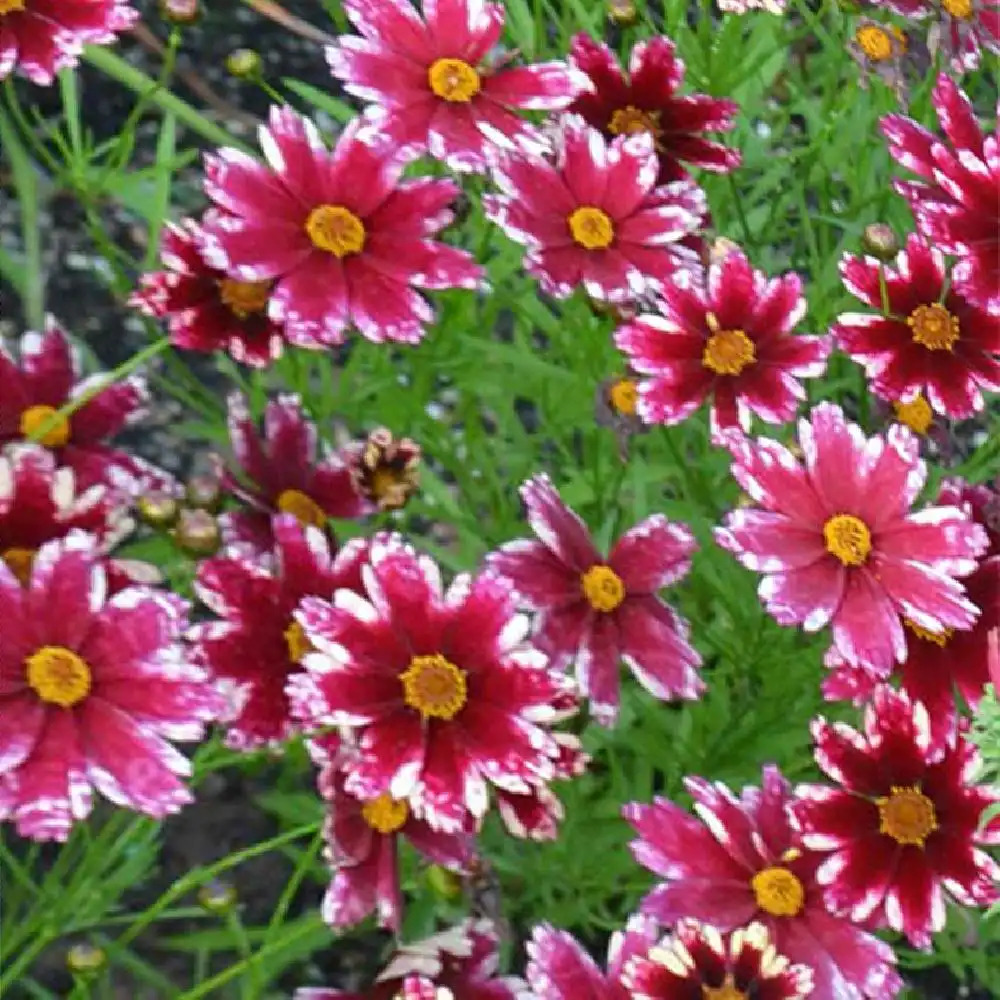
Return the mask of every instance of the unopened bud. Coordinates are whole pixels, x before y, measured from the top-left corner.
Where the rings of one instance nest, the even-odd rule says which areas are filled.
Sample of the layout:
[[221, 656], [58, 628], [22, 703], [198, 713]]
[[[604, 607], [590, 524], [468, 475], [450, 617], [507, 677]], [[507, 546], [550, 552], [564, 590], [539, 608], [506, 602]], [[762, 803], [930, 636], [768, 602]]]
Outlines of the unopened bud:
[[251, 79], [257, 77], [261, 70], [261, 59], [258, 53], [252, 49], [242, 48], [230, 53], [225, 62], [227, 71], [233, 76], [242, 79]]
[[200, 888], [197, 895], [197, 899], [200, 906], [209, 913], [218, 914], [223, 914], [231, 910], [237, 904], [238, 896], [235, 888], [232, 884], [219, 880], [214, 880], [207, 883]]
[[635, 4], [632, 0], [608, 0], [607, 5], [607, 15], [609, 20], [618, 25], [625, 27], [630, 26], [635, 24], [638, 18], [637, 8]]
[[862, 233], [861, 243], [865, 252], [884, 262], [889, 262], [894, 260], [900, 249], [899, 240], [892, 228], [888, 225], [883, 223], [875, 223], [867, 225]]
[[183, 25], [191, 24], [198, 20], [201, 14], [199, 0], [160, 0], [160, 11], [162, 16], [172, 23]]
[[91, 977], [103, 970], [107, 964], [107, 953], [102, 949], [89, 943], [79, 943], [72, 946], [68, 951], [66, 957], [66, 965], [70, 972], [77, 976], [84, 977]]
[[174, 532], [174, 537], [178, 547], [190, 555], [197, 557], [206, 557], [214, 555], [219, 549], [221, 542], [221, 533], [216, 518], [208, 511], [184, 508], [180, 513]]
[[152, 492], [139, 497], [136, 503], [136, 510], [141, 520], [152, 528], [167, 528], [174, 524], [179, 514], [179, 505], [176, 499], [169, 494], [162, 492]]
[[217, 477], [209, 474], [193, 475], [186, 484], [186, 500], [188, 505], [195, 508], [216, 512], [221, 505], [222, 497], [221, 485]]

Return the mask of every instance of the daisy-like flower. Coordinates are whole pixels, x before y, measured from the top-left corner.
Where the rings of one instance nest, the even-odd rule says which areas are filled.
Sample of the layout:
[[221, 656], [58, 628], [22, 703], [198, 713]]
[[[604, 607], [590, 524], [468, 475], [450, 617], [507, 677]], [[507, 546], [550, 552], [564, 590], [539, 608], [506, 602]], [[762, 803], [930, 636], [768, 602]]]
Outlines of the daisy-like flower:
[[623, 659], [641, 685], [657, 699], [698, 698], [704, 686], [697, 672], [702, 659], [687, 640], [688, 624], [656, 595], [659, 590], [678, 581], [688, 572], [696, 543], [688, 529], [659, 515], [649, 517], [622, 535], [606, 558], [597, 550], [583, 521], [564, 503], [546, 475], [538, 475], [520, 487], [529, 524], [538, 538], [510, 541], [486, 558], [489, 569], [511, 584], [525, 605], [539, 615], [535, 628], [535, 640], [559, 669], [574, 661], [581, 693], [589, 698], [592, 713], [603, 726], [615, 723], [620, 699], [619, 663]]
[[[848, 313], [840, 315], [832, 328], [839, 348], [864, 367], [874, 393], [888, 401], [907, 400], [922, 392], [936, 412], [957, 419], [967, 418], [985, 406], [981, 390], [1000, 391], [1000, 315], [975, 304], [952, 284], [942, 253], [928, 246], [918, 234], [910, 234], [893, 270], [871, 256], [845, 255], [839, 268], [847, 290], [877, 313]], [[884, 293], [888, 315], [882, 315]]]
[[944, 140], [911, 119], [895, 114], [884, 117], [880, 123], [894, 160], [920, 177], [919, 181], [897, 179], [893, 186], [908, 200], [919, 230], [935, 249], [959, 257], [953, 276], [957, 288], [969, 299], [994, 310], [1000, 307], [1000, 199], [996, 198], [1000, 180], [1000, 149], [995, 131], [985, 136], [967, 97], [949, 76], [940, 74], [932, 95]]
[[711, 923], [725, 933], [758, 921], [766, 926], [778, 952], [814, 970], [816, 1000], [891, 1000], [903, 985], [894, 968], [895, 958], [892, 948], [847, 919], [836, 917], [827, 910], [815, 875], [822, 856], [803, 850], [789, 822], [790, 786], [775, 766], [764, 767], [761, 787], [745, 788], [738, 798], [722, 785], [695, 778], [685, 780], [702, 823], [668, 800], [658, 798], [652, 805], [628, 804], [622, 812], [640, 835], [631, 846], [635, 859], [664, 880], [643, 899], [641, 909], [669, 926], [686, 917]]
[[659, 298], [660, 315], [644, 314], [617, 330], [615, 344], [625, 353], [632, 368], [641, 375], [637, 413], [647, 423], [675, 424], [687, 418], [709, 397], [713, 434], [737, 426], [748, 432], [754, 412], [770, 424], [791, 421], [806, 394], [797, 378], [822, 376], [831, 345], [826, 337], [790, 335], [807, 310], [798, 274], [790, 273], [770, 281], [762, 272], [753, 270], [743, 252], [735, 248], [708, 267], [706, 281], [667, 285]]
[[370, 129], [362, 133], [358, 119], [342, 132], [332, 153], [326, 149], [313, 122], [287, 107], [275, 107], [258, 133], [267, 164], [228, 147], [206, 157], [205, 191], [222, 211], [205, 215], [201, 250], [208, 264], [241, 283], [273, 282], [266, 315], [282, 324], [289, 343], [313, 348], [342, 343], [351, 324], [370, 342], [419, 343], [435, 314], [420, 291], [479, 287], [482, 271], [470, 254], [432, 239], [454, 218], [450, 207], [459, 193], [453, 181], [426, 177], [401, 180], [404, 163], [394, 142]]
[[714, 98], [705, 94], [681, 95], [677, 92], [683, 80], [685, 69], [670, 38], [661, 36], [640, 42], [632, 49], [627, 76], [609, 46], [581, 32], [572, 39], [571, 60], [589, 78], [592, 88], [578, 96], [570, 108], [610, 140], [619, 135], [646, 133], [653, 138], [659, 165], [658, 183], [662, 184], [688, 176], [681, 162], [716, 172], [728, 172], [740, 164], [740, 152], [704, 137], [706, 132], [723, 132], [732, 130], [738, 107], [733, 101]]
[[706, 209], [704, 192], [688, 179], [657, 187], [658, 163], [652, 137], [647, 134], [625, 135], [607, 144], [602, 135], [576, 116], [565, 117], [554, 160], [524, 145], [498, 151], [493, 176], [502, 193], [483, 197], [484, 212], [512, 239], [528, 247], [524, 269], [539, 280], [545, 293], [565, 299], [581, 284], [592, 299], [615, 302], [630, 301], [668, 284], [679, 267], [690, 265], [690, 252], [677, 245], [699, 226]]
[[637, 957], [626, 971], [625, 980], [633, 1000], [689, 1000], [693, 997], [724, 1000], [803, 1000], [821, 995], [813, 992], [813, 972], [809, 965], [792, 963], [776, 949], [766, 926], [757, 922], [723, 935], [715, 927], [692, 920], [681, 920], [670, 937], [665, 938], [645, 957]]
[[36, 554], [27, 587], [0, 562], [0, 798], [0, 819], [13, 821], [21, 835], [39, 840], [65, 840], [73, 824], [90, 814], [93, 788], [117, 804], [160, 819], [192, 800], [181, 778], [191, 772], [190, 763], [167, 740], [195, 741], [202, 737], [206, 722], [218, 716], [223, 704], [202, 670], [187, 662], [181, 640], [185, 619], [185, 604], [174, 596], [143, 587], [127, 588], [108, 598], [106, 573], [94, 539], [81, 531], [43, 545]]
[[910, 42], [905, 32], [896, 26], [882, 23], [867, 17], [861, 17], [846, 48], [859, 67], [859, 83], [862, 89], [868, 89], [869, 76], [873, 73], [894, 90], [899, 104], [905, 107], [907, 95], [905, 64], [911, 55]]
[[761, 506], [732, 511], [715, 533], [717, 541], [750, 570], [765, 574], [757, 592], [777, 622], [815, 632], [830, 623], [836, 651], [849, 663], [884, 673], [907, 655], [903, 618], [935, 634], [971, 626], [978, 613], [958, 579], [972, 573], [987, 545], [986, 532], [958, 507], [938, 506], [911, 513], [910, 509], [926, 478], [926, 465], [919, 457], [919, 440], [903, 425], [893, 425], [886, 434], [866, 439], [860, 427], [846, 421], [840, 407], [824, 402], [799, 423], [799, 442], [804, 453], [804, 465], [783, 445], [771, 439], [729, 438], [734, 455], [733, 475], [750, 498]]
[[115, 41], [118, 33], [129, 29], [140, 16], [125, 0], [0, 0], [0, 80], [16, 71], [36, 84], [50, 85], [60, 69], [76, 66], [85, 44], [107, 44]]
[[630, 372], [605, 378], [598, 385], [595, 392], [594, 409], [595, 421], [599, 426], [611, 428], [615, 434], [620, 459], [624, 463], [628, 461], [630, 439], [633, 435], [642, 434], [648, 430], [647, 425], [642, 421], [637, 412], [639, 382], [634, 372]]
[[175, 347], [202, 352], [226, 351], [237, 361], [253, 367], [265, 367], [281, 356], [284, 343], [281, 326], [267, 315], [272, 281], [244, 282], [227, 277], [226, 273], [206, 263], [199, 248], [202, 238], [200, 225], [190, 218], [178, 224], [168, 223], [163, 232], [160, 251], [165, 270], [143, 275], [138, 289], [129, 302], [145, 314], [166, 320], [171, 342]]
[[227, 744], [240, 750], [281, 743], [296, 731], [285, 692], [286, 680], [301, 669], [301, 659], [311, 648], [293, 614], [302, 598], [309, 595], [329, 597], [341, 586], [359, 591], [361, 584], [360, 568], [367, 556], [367, 545], [361, 538], [350, 541], [332, 558], [327, 538], [317, 527], [301, 525], [292, 515], [277, 515], [273, 520], [274, 556], [266, 560], [256, 555], [235, 554], [216, 557], [200, 564], [195, 583], [195, 594], [220, 619], [199, 623], [191, 632], [197, 660], [217, 678], [232, 687], [238, 709], [227, 721]]
[[417, 153], [425, 151], [458, 171], [482, 171], [486, 168], [488, 140], [479, 127], [482, 122], [510, 137], [534, 134], [517, 112], [524, 110], [564, 110], [588, 81], [561, 61], [507, 68], [490, 56], [502, 35], [505, 17], [503, 5], [482, 0], [422, 0], [422, 18], [408, 0], [345, 0], [343, 9], [362, 37], [343, 35], [326, 51], [332, 74], [343, 82], [347, 92], [374, 104], [367, 117], [397, 145]]
[[375, 509], [360, 494], [350, 467], [342, 456], [319, 445], [316, 425], [305, 416], [298, 396], [282, 395], [268, 402], [264, 415], [262, 435], [250, 414], [246, 399], [238, 392], [228, 398], [228, 430], [236, 465], [234, 470], [219, 462], [218, 473], [222, 486], [246, 505], [244, 509], [223, 514], [220, 521], [226, 543], [266, 552], [272, 546], [271, 524], [274, 513], [290, 513], [303, 525], [326, 528], [329, 518], [356, 518]]
[[817, 873], [828, 907], [859, 922], [882, 922], [902, 933], [918, 948], [930, 949], [931, 934], [945, 927], [944, 888], [963, 906], [987, 906], [1000, 899], [1000, 867], [980, 847], [1000, 843], [1000, 821], [995, 817], [980, 830], [985, 810], [1000, 799], [998, 792], [972, 783], [978, 761], [975, 747], [960, 736], [943, 749], [933, 748], [926, 708], [884, 685], [866, 707], [863, 735], [845, 724], [816, 719], [812, 725], [816, 761], [827, 777], [841, 787], [808, 784], [797, 789], [798, 800], [791, 808], [805, 846], [825, 854]]
[[417, 815], [438, 829], [455, 832], [487, 813], [489, 784], [517, 793], [552, 780], [560, 747], [544, 726], [558, 717], [556, 703], [567, 692], [566, 680], [549, 669], [544, 655], [524, 642], [529, 623], [517, 610], [509, 587], [493, 575], [459, 576], [443, 594], [439, 568], [428, 556], [418, 555], [396, 535], [380, 535], [372, 542], [370, 564], [363, 569], [365, 597], [340, 589], [332, 602], [306, 598], [295, 615], [316, 651], [303, 658], [307, 672], [288, 681], [294, 711], [306, 726], [346, 726], [355, 732], [359, 753], [344, 763], [347, 791], [368, 802], [384, 794], [409, 800]]
[[[109, 446], [108, 440], [142, 417], [146, 396], [144, 381], [133, 376], [101, 388], [108, 378], [102, 373], [80, 379], [79, 367], [65, 331], [50, 316], [43, 334], [28, 332], [20, 339], [20, 364], [0, 345], [0, 445], [34, 436], [46, 428], [37, 441], [54, 452], [60, 464], [73, 469], [78, 489], [83, 490], [97, 483], [105, 483], [134, 497], [147, 490], [176, 491], [177, 485], [168, 474], [137, 457]], [[81, 397], [89, 399], [68, 417], [53, 420], [62, 407]]]

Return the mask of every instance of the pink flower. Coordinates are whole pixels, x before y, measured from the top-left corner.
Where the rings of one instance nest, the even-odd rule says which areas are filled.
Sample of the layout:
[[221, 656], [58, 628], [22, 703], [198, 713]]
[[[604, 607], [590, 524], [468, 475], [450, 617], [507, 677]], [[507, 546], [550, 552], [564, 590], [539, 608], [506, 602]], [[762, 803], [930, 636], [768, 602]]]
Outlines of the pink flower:
[[269, 744], [280, 744], [296, 731], [285, 690], [287, 678], [302, 670], [301, 659], [311, 648], [293, 614], [303, 596], [331, 596], [337, 588], [361, 589], [361, 566], [367, 556], [367, 544], [359, 539], [351, 540], [333, 557], [323, 532], [312, 526], [303, 526], [291, 515], [277, 515], [273, 520], [274, 553], [270, 558], [237, 554], [216, 557], [200, 564], [195, 584], [196, 595], [219, 618], [198, 624], [191, 633], [197, 659], [216, 678], [234, 687], [238, 709], [227, 722], [227, 744], [238, 749], [250, 749]]
[[534, 132], [516, 113], [523, 110], [563, 110], [588, 81], [561, 61], [503, 69], [509, 58], [494, 59], [490, 52], [499, 43], [504, 27], [504, 5], [476, 0], [422, 0], [423, 19], [408, 0], [344, 0], [344, 11], [362, 36], [343, 35], [326, 51], [332, 74], [343, 82], [347, 91], [362, 100], [375, 102], [367, 117], [397, 145], [418, 154], [426, 150], [456, 171], [483, 171], [486, 166], [488, 141], [479, 126], [484, 123], [508, 136], [530, 136]]
[[528, 246], [524, 269], [539, 280], [545, 293], [565, 299], [580, 285], [595, 299], [616, 302], [630, 301], [670, 283], [679, 267], [691, 264], [690, 253], [676, 244], [697, 229], [706, 210], [704, 192], [688, 179], [657, 187], [659, 164], [650, 135], [625, 135], [608, 144], [601, 134], [575, 115], [564, 120], [554, 161], [524, 144], [498, 152], [492, 174], [502, 194], [483, 196], [485, 215], [499, 225], [511, 239]]
[[806, 395], [797, 377], [818, 377], [824, 373], [830, 344], [827, 337], [791, 336], [791, 331], [807, 311], [799, 277], [794, 272], [769, 281], [763, 273], [752, 269], [745, 255], [736, 248], [709, 266], [705, 284], [693, 281], [666, 285], [660, 297], [658, 315], [645, 314], [621, 327], [615, 335], [615, 344], [625, 353], [631, 367], [641, 375], [651, 376], [639, 382], [638, 414], [647, 423], [674, 424], [685, 420], [710, 396], [713, 433], [739, 426], [748, 432], [753, 412], [769, 423], [784, 423], [794, 418], [798, 405]]
[[487, 557], [487, 566], [515, 588], [526, 607], [539, 614], [535, 629], [535, 641], [551, 658], [553, 666], [560, 669], [575, 661], [580, 692], [589, 698], [593, 715], [603, 725], [612, 725], [617, 717], [620, 697], [619, 662], [623, 659], [641, 685], [653, 696], [665, 700], [698, 698], [704, 686], [697, 673], [702, 658], [687, 640], [688, 624], [657, 596], [657, 591], [680, 580], [688, 572], [696, 543], [686, 527], [671, 523], [662, 515], [650, 516], [623, 535], [605, 558], [598, 552], [582, 519], [564, 504], [547, 476], [541, 474], [523, 484], [520, 491], [527, 510], [528, 521], [538, 540], [520, 539], [507, 543]]
[[142, 416], [146, 395], [144, 381], [132, 376], [98, 389], [108, 378], [100, 373], [80, 380], [79, 369], [65, 331], [50, 317], [43, 334], [28, 332], [20, 340], [20, 365], [0, 346], [0, 445], [39, 433], [66, 403], [99, 390], [67, 418], [59, 418], [37, 440], [54, 452], [60, 464], [73, 468], [78, 489], [83, 490], [102, 482], [134, 497], [145, 490], [173, 491], [178, 488], [171, 476], [139, 458], [110, 446], [108, 441]]
[[758, 591], [769, 612], [781, 625], [800, 625], [809, 633], [831, 624], [834, 647], [847, 662], [885, 673], [907, 654], [903, 617], [934, 633], [970, 627], [978, 613], [957, 578], [971, 574], [987, 544], [985, 531], [958, 507], [930, 507], [912, 514], [910, 510], [926, 479], [926, 467], [919, 457], [919, 440], [903, 425], [893, 425], [886, 434], [866, 439], [858, 426], [847, 422], [840, 408], [824, 402], [799, 423], [799, 441], [805, 457], [803, 465], [778, 441], [729, 438], [734, 452], [733, 476], [759, 507], [732, 511], [715, 533], [717, 541], [750, 570], [765, 574]]
[[50, 85], [59, 69], [76, 66], [85, 44], [105, 44], [114, 42], [118, 33], [131, 27], [140, 15], [124, 0], [5, 0], [0, 7], [0, 79], [6, 78], [15, 70], [36, 84]]
[[619, 135], [649, 133], [653, 138], [659, 165], [658, 184], [682, 179], [688, 175], [681, 161], [715, 172], [729, 172], [740, 164], [741, 154], [703, 136], [704, 132], [724, 132], [732, 129], [738, 106], [734, 101], [716, 99], [705, 94], [677, 95], [685, 73], [684, 63], [677, 57], [674, 43], [668, 37], [660, 36], [639, 42], [632, 49], [627, 76], [609, 46], [581, 32], [573, 38], [571, 46], [572, 61], [589, 79], [593, 89], [578, 96], [569, 110], [580, 115], [609, 140]]
[[635, 859], [664, 880], [644, 898], [641, 909], [667, 925], [687, 917], [712, 924], [725, 933], [756, 921], [765, 924], [779, 952], [814, 969], [815, 1000], [891, 1000], [902, 987], [892, 948], [850, 921], [829, 914], [815, 876], [821, 857], [802, 848], [789, 823], [790, 787], [776, 767], [764, 767], [761, 788], [745, 788], [738, 798], [723, 785], [692, 777], [684, 781], [702, 823], [668, 800], [656, 799], [652, 805], [628, 804], [622, 813], [640, 835], [631, 845]]
[[[992, 315], [952, 287], [942, 254], [928, 246], [919, 235], [910, 234], [905, 249], [898, 256], [896, 270], [886, 267], [873, 257], [845, 256], [839, 265], [844, 284], [851, 293], [878, 313], [847, 313], [839, 316], [833, 328], [839, 348], [865, 367], [873, 392], [891, 402], [908, 400], [923, 392], [936, 412], [959, 420], [971, 416], [985, 406], [981, 390], [1000, 390], [1000, 314]], [[883, 281], [888, 315], [882, 315]]]
[[228, 278], [224, 272], [207, 265], [199, 248], [203, 238], [201, 228], [195, 220], [185, 219], [178, 225], [168, 223], [162, 232], [161, 258], [167, 270], [142, 275], [139, 289], [129, 302], [147, 315], [166, 319], [172, 345], [179, 348], [203, 352], [226, 351], [237, 361], [253, 367], [265, 367], [281, 356], [284, 343], [281, 326], [266, 314], [272, 285], [271, 281], [243, 282]]
[[0, 797], [0, 819], [15, 821], [19, 834], [38, 840], [65, 840], [73, 824], [90, 814], [93, 787], [116, 804], [160, 819], [178, 810], [192, 798], [179, 776], [190, 774], [191, 764], [167, 740], [197, 741], [223, 704], [202, 671], [186, 661], [181, 636], [186, 623], [184, 603], [174, 596], [143, 587], [126, 588], [108, 599], [106, 574], [93, 537], [74, 531], [65, 538], [42, 545], [35, 557], [31, 580], [26, 588], [0, 562]]
[[825, 774], [840, 787], [805, 785], [796, 790], [800, 799], [791, 808], [805, 845], [826, 855], [816, 874], [829, 908], [858, 922], [879, 921], [906, 935], [916, 947], [930, 949], [931, 933], [942, 930], [945, 922], [944, 887], [963, 906], [986, 906], [1000, 899], [1000, 868], [979, 846], [1000, 844], [1000, 822], [995, 818], [980, 830], [985, 810], [1000, 798], [996, 792], [971, 783], [978, 763], [974, 746], [961, 737], [943, 748], [932, 748], [928, 712], [904, 694], [882, 686], [866, 708], [863, 734], [843, 724], [818, 719], [812, 724], [816, 761]]
[[394, 142], [370, 130], [361, 133], [357, 120], [343, 131], [332, 154], [325, 147], [313, 123], [290, 109], [274, 107], [259, 134], [267, 165], [229, 147], [206, 157], [205, 193], [223, 210], [206, 215], [202, 251], [206, 263], [240, 282], [274, 282], [266, 314], [283, 325], [289, 343], [314, 348], [343, 343], [349, 324], [371, 342], [419, 343], [435, 313], [420, 291], [479, 287], [482, 271], [469, 254], [431, 239], [453, 220], [450, 206], [459, 193], [452, 181], [425, 177], [400, 180], [405, 165]]
[[306, 726], [347, 726], [354, 732], [360, 752], [345, 763], [346, 791], [366, 801], [384, 794], [409, 801], [417, 816], [438, 829], [454, 832], [465, 827], [470, 816], [479, 821], [487, 810], [489, 784], [520, 794], [552, 779], [560, 747], [544, 727], [558, 716], [554, 703], [567, 691], [563, 679], [547, 669], [546, 657], [523, 641], [529, 624], [515, 613], [514, 599], [506, 585], [491, 575], [459, 576], [443, 594], [439, 569], [429, 557], [417, 554], [396, 535], [380, 535], [372, 542], [370, 565], [363, 570], [365, 597], [339, 589], [332, 603], [314, 598], [304, 600], [296, 616], [316, 651], [302, 661], [309, 675], [293, 677], [288, 685], [294, 711]]
[[995, 133], [984, 135], [967, 97], [950, 77], [940, 74], [933, 92], [933, 101], [945, 139], [941, 139], [913, 120], [898, 114], [885, 116], [880, 123], [892, 156], [902, 166], [921, 177], [919, 181], [895, 180], [895, 189], [908, 200], [919, 229], [933, 247], [959, 258], [953, 274], [956, 289], [969, 299], [995, 311], [1000, 305], [1000, 198], [996, 197], [1000, 181], [1000, 150]]

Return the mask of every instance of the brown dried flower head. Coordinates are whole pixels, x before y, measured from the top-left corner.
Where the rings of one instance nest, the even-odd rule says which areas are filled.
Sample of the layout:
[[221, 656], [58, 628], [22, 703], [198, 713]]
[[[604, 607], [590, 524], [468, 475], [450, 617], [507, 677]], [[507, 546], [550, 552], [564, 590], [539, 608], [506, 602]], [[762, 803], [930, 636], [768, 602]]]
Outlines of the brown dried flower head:
[[371, 432], [358, 450], [351, 467], [356, 487], [361, 494], [383, 511], [401, 509], [418, 488], [421, 447], [408, 438], [395, 439], [391, 431], [385, 428], [378, 428]]

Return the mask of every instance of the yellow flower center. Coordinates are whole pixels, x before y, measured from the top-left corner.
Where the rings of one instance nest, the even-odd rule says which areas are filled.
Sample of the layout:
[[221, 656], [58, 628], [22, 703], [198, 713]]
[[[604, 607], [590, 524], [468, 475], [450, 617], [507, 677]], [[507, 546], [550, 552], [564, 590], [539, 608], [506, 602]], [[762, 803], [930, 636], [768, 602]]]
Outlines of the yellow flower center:
[[880, 798], [876, 800], [880, 818], [880, 832], [896, 840], [899, 844], [923, 847], [926, 837], [938, 828], [935, 809], [932, 801], [915, 786], [907, 787], [897, 787], [893, 786], [889, 796]]
[[855, 40], [864, 53], [866, 57], [875, 62], [887, 61], [894, 56], [904, 42], [905, 36], [895, 31], [891, 35], [889, 30], [877, 24], [868, 23], [859, 27], [855, 33]]
[[381, 834], [386, 835], [396, 832], [406, 823], [409, 813], [407, 801], [395, 799], [386, 792], [375, 799], [365, 803], [362, 807], [362, 816], [366, 823]]
[[62, 646], [43, 646], [25, 660], [27, 681], [42, 700], [66, 708], [72, 707], [86, 697], [91, 687], [91, 672], [86, 662], [74, 652]]
[[933, 421], [933, 411], [923, 394], [919, 394], [908, 402], [897, 402], [893, 404], [897, 420], [908, 427], [917, 434], [922, 435], [926, 434], [930, 428]]
[[310, 212], [305, 225], [306, 231], [315, 248], [331, 253], [340, 258], [361, 252], [365, 246], [366, 234], [363, 222], [352, 212], [344, 206], [325, 204], [317, 207]]
[[636, 412], [638, 399], [638, 386], [635, 380], [627, 378], [621, 378], [612, 383], [609, 390], [609, 399], [612, 407], [617, 413], [627, 416], [634, 416]]
[[657, 138], [663, 133], [660, 127], [660, 112], [656, 110], [644, 110], [628, 105], [613, 112], [608, 125], [608, 130], [615, 135], [628, 135], [640, 133], [648, 133]]
[[918, 306], [907, 319], [907, 324], [912, 330], [912, 340], [930, 350], [952, 350], [954, 343], [960, 338], [960, 327], [959, 320], [940, 304], [935, 304]]
[[606, 249], [612, 244], [615, 235], [613, 221], [602, 209], [591, 206], [583, 206], [576, 209], [568, 218], [568, 223], [572, 237], [576, 243], [588, 250]]
[[219, 294], [221, 300], [237, 318], [244, 319], [253, 314], [264, 312], [268, 303], [272, 286], [271, 281], [244, 282], [226, 278], [218, 282]]
[[944, 649], [953, 634], [954, 630], [949, 628], [939, 633], [933, 632], [914, 622], [908, 618], [903, 618], [904, 623], [909, 630], [921, 640], [933, 643]]
[[804, 907], [805, 893], [802, 883], [794, 873], [785, 867], [776, 866], [764, 869], [754, 875], [751, 882], [758, 906], [771, 916], [792, 917], [800, 913]]
[[59, 416], [52, 425], [48, 427], [40, 437], [36, 437], [37, 432], [54, 418], [58, 412], [55, 408], [44, 404], [40, 404], [29, 407], [20, 415], [20, 431], [22, 435], [37, 441], [42, 445], [49, 448], [58, 448], [64, 446], [70, 439], [70, 427], [69, 422], [65, 417]]
[[702, 1000], [747, 1000], [747, 994], [743, 991], [737, 988], [733, 979], [732, 974], [727, 974], [726, 978], [721, 987], [712, 987], [702, 984]]
[[440, 58], [433, 63], [428, 72], [428, 81], [431, 89], [436, 96], [446, 101], [454, 103], [468, 103], [478, 94], [481, 88], [480, 76], [476, 69], [463, 60], [451, 58]]
[[439, 654], [413, 656], [407, 670], [400, 676], [403, 686], [405, 703], [419, 712], [426, 718], [432, 717], [447, 720], [454, 718], [467, 702], [467, 682], [465, 672]]
[[823, 531], [827, 551], [838, 558], [845, 566], [859, 566], [864, 564], [872, 548], [871, 535], [868, 526], [860, 519], [850, 514], [837, 514], [825, 523]]
[[0, 17], [12, 13], [24, 10], [26, 5], [26, 0], [0, 0]]
[[581, 578], [582, 589], [586, 598], [595, 610], [607, 613], [615, 610], [622, 602], [626, 596], [626, 592], [624, 584], [620, 577], [607, 565], [598, 564], [591, 567]]
[[755, 345], [743, 330], [736, 329], [731, 330], [718, 330], [709, 337], [704, 347], [702, 360], [705, 367], [717, 374], [734, 376], [739, 374], [748, 366], [755, 362]]
[[4, 562], [15, 577], [23, 586], [27, 586], [30, 580], [35, 554], [35, 550], [24, 548], [14, 547], [4, 551], [0, 556], [0, 561]]
[[941, 0], [942, 6], [947, 13], [951, 16], [958, 19], [971, 19], [973, 15], [973, 7], [972, 0]]
[[299, 663], [306, 654], [313, 651], [313, 647], [300, 623], [293, 620], [283, 632], [287, 647], [289, 659], [295, 663]]
[[298, 490], [292, 489], [287, 489], [278, 496], [276, 504], [278, 510], [292, 515], [304, 526], [324, 527], [328, 519], [324, 510], [306, 494]]

